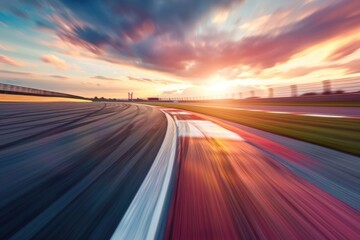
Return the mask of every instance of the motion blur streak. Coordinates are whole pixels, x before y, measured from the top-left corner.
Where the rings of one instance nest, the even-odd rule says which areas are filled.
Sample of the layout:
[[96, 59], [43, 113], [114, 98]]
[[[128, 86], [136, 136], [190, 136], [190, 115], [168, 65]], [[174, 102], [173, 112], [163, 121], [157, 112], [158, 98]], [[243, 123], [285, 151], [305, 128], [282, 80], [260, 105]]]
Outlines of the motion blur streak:
[[[274, 106], [268, 105], [270, 106], [254, 105], [240, 105], [228, 103], [223, 103], [219, 104], [213, 103], [203, 103], [199, 102], [195, 104], [188, 104], [194, 106], [203, 106], [216, 108], [223, 109], [246, 110], [248, 111], [259, 112], [275, 113], [280, 114], [289, 114], [307, 116], [312, 116], [330, 118], [341, 118], [360, 119], [360, 112], [358, 107], [332, 107], [320, 106], [322, 107], [316, 106]], [[181, 103], [186, 104], [188, 103]]]
[[[179, 153], [179, 168], [177, 185], [173, 197], [165, 235], [166, 239], [359, 239], [360, 233], [360, 215], [358, 211], [322, 189], [291, 169], [274, 154], [270, 154], [271, 150], [262, 149], [267, 144], [257, 145], [257, 139], [248, 140], [247, 136], [239, 131], [233, 131], [247, 141], [238, 141], [230, 139], [218, 138], [206, 135], [202, 138], [188, 134], [180, 138]], [[317, 160], [307, 159], [300, 154], [288, 159], [286, 151], [282, 156], [283, 161], [299, 166], [296, 162], [304, 160], [303, 165], [316, 165]], [[202, 120], [199, 115], [173, 115], [180, 120]]]
[[167, 219], [160, 219], [165, 216], [166, 216], [167, 206], [166, 202], [169, 198], [168, 194], [173, 171], [176, 149], [176, 143], [177, 136], [175, 123], [167, 113], [168, 127], [163, 143], [155, 160], [149, 172], [135, 197], [111, 239], [155, 239], [162, 235], [161, 223]]
[[207, 117], [218, 124], [242, 136], [247, 142], [266, 154], [277, 160], [292, 171], [312, 183], [354, 208], [360, 211], [360, 183], [359, 179], [360, 173], [359, 162], [360, 164], [360, 158], [312, 144], [285, 137], [240, 125], [239, 124], [222, 121], [211, 117]]
[[158, 110], [150, 107], [126, 104], [92, 103], [67, 103], [7, 104], [0, 104], [0, 173], [2, 185], [0, 189], [0, 239], [107, 239], [111, 237], [149, 171], [164, 139], [167, 124], [164, 114]]

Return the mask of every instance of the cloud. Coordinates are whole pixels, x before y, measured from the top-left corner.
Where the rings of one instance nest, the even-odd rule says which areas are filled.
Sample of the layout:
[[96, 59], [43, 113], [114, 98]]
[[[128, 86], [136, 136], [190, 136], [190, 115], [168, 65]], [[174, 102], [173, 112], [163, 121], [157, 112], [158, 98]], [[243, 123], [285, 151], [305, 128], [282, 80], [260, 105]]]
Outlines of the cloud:
[[169, 90], [168, 91], [164, 91], [163, 90], [162, 95], [168, 95], [178, 93], [178, 90]]
[[[171, 72], [182, 67], [182, 61], [189, 57], [194, 56], [194, 52], [185, 48], [176, 49], [178, 58], [165, 60], [167, 51], [174, 45], [181, 46], [187, 40], [194, 31], [196, 24], [206, 15], [214, 11], [227, 12], [233, 5], [243, 2], [238, 0], [204, 0], [162, 1], [152, 0], [144, 2], [139, 0], [131, 0], [124, 2], [112, 0], [107, 1], [91, 0], [86, 2], [62, 0], [52, 6], [53, 13], [41, 19], [36, 21], [37, 26], [53, 29], [60, 38], [75, 45], [83, 47], [96, 54], [102, 59], [123, 64], [136, 65], [146, 68]], [[168, 45], [161, 49], [152, 49], [156, 45], [165, 43]]]
[[131, 81], [143, 82], [148, 83], [162, 84], [164, 85], [176, 83], [176, 82], [169, 80], [153, 79], [148, 78], [144, 78], [134, 77], [128, 76], [127, 78]]
[[64, 76], [58, 75], [50, 75], [50, 77], [58, 79], [69, 79], [69, 78]]
[[207, 50], [213, 54], [204, 53], [196, 60], [198, 64], [195, 64], [192, 73], [199, 75], [206, 75], [212, 72], [212, 69], [221, 69], [227, 67], [239, 65], [245, 65], [257, 69], [264, 69], [273, 67], [277, 64], [286, 62], [294, 55], [304, 50], [322, 42], [333, 38], [350, 34], [360, 28], [360, 12], [357, 10], [360, 6], [360, 1], [345, 1], [333, 4], [310, 15], [291, 25], [284, 27], [281, 33], [275, 36], [269, 35], [260, 35], [247, 37], [235, 42], [230, 42], [224, 43], [220, 49]]
[[103, 86], [99, 83], [86, 82], [82, 82], [83, 85], [87, 85], [92, 86], [100, 87]]
[[74, 33], [81, 39], [82, 39], [90, 44], [94, 45], [98, 47], [99, 47], [104, 44], [108, 43], [111, 39], [108, 35], [104, 34], [98, 32], [93, 29], [89, 28], [76, 28], [75, 30], [74, 28]]
[[216, 24], [223, 23], [228, 19], [229, 14], [229, 10], [227, 9], [221, 9], [217, 11], [216, 12], [213, 17], [212, 19], [212, 23], [218, 23]]
[[57, 75], [44, 75], [36, 73], [26, 72], [11, 71], [5, 70], [0, 70], [0, 73], [4, 73], [1, 75], [6, 75], [14, 78], [19, 77], [23, 78], [21, 79], [27, 79], [23, 77], [36, 78], [50, 79], [49, 78], [49, 77], [53, 79], [60, 79], [58, 80], [71, 79], [65, 76]]
[[2, 26], [4, 28], [8, 28], [9, 27], [8, 24], [7, 24], [2, 21], [0, 21], [0, 26]]
[[[292, 9], [283, 10], [285, 9], [280, 9], [271, 14], [263, 15], [249, 21], [247, 21], [241, 24], [239, 28], [246, 31], [248, 35], [249, 34], [254, 35], [266, 34], [270, 34], [274, 35], [275, 33], [279, 33], [279, 30], [289, 24], [289, 20], [293, 22], [297, 21], [292, 18], [288, 17], [292, 14], [294, 14], [294, 10], [293, 12]], [[271, 22], [271, 24], [268, 23]]]
[[[316, 45], [334, 38], [346, 36], [360, 30], [360, 1], [354, 0], [331, 1], [327, 4], [306, 13], [300, 14], [288, 21], [291, 14], [288, 10], [278, 11], [273, 14], [262, 16], [249, 25], [240, 25], [244, 28], [256, 27], [253, 34], [241, 38], [229, 37], [215, 27], [204, 27], [208, 17], [212, 16], [214, 21], [220, 23], [231, 19], [231, 10], [235, 5], [244, 2], [236, 0], [201, 0], [163, 1], [151, 0], [147, 1], [137, 0], [118, 1], [112, 0], [103, 1], [99, 0], [80, 1], [66, 0], [60, 0], [55, 3], [40, 4], [43, 1], [36, 1], [35, 9], [43, 9], [51, 4], [51, 14], [45, 14], [41, 19], [36, 19], [37, 25], [51, 29], [64, 41], [88, 50], [98, 58], [114, 63], [132, 65], [143, 68], [166, 72], [181, 76], [201, 79], [225, 69], [238, 66], [246, 66], [252, 71], [260, 71], [288, 61], [297, 54]], [[329, 59], [336, 60], [356, 50], [354, 46], [346, 46]], [[66, 65], [54, 56], [43, 61], [64, 69]], [[141, 78], [129, 80], [141, 82], [157, 82], [152, 79]], [[277, 27], [265, 32], [269, 25]], [[199, 26], [204, 26], [203, 32], [199, 34]]]
[[169, 90], [163, 91], [161, 95], [169, 95], [180, 94], [186, 89], [178, 89], [176, 90]]
[[288, 79], [306, 76], [314, 72], [324, 70], [343, 69], [348, 74], [360, 73], [360, 59], [356, 59], [345, 63], [330, 63], [317, 66], [307, 67], [301, 67], [295, 68], [285, 72], [275, 73], [270, 77], [280, 77], [284, 79]]
[[7, 74], [22, 75], [33, 75], [32, 73], [24, 72], [11, 71], [5, 70], [0, 70], [1, 73]]
[[[226, 41], [206, 37], [200, 37], [197, 43], [193, 44], [192, 28], [198, 20], [211, 9], [225, 9], [233, 1], [198, 1], [192, 6], [189, 1], [181, 1], [177, 4], [166, 4], [158, 7], [152, 2], [141, 7], [134, 1], [129, 1], [129, 4], [118, 4], [111, 0], [109, 4], [102, 4], [98, 1], [93, 1], [85, 7], [75, 1], [64, 1], [65, 5], [76, 15], [80, 16], [80, 20], [87, 23], [89, 27], [79, 30], [77, 26], [73, 26], [73, 31], [60, 32], [60, 34], [78, 44], [96, 49], [100, 55], [102, 50], [111, 58], [119, 59], [148, 68], [169, 72], [179, 75], [194, 77], [205, 77], [217, 71], [231, 66], [244, 65], [256, 69], [266, 69], [287, 61], [296, 54], [315, 45], [332, 38], [345, 35], [360, 28], [360, 14], [357, 10], [360, 6], [360, 1], [344, 0], [336, 4], [332, 4], [302, 18], [289, 25], [281, 25], [277, 35], [269, 34], [260, 34], [240, 39], [236, 41], [230, 40]], [[120, 14], [117, 22], [109, 18], [111, 12]], [[112, 10], [108, 9], [111, 4]], [[271, 22], [271, 18], [267, 21]]]
[[69, 67], [69, 66], [65, 61], [61, 59], [56, 56], [52, 55], [48, 54], [50, 55], [43, 55], [41, 58], [41, 60], [45, 63], [51, 64], [52, 65], [59, 69], [64, 70], [68, 69]]
[[359, 49], [360, 49], [360, 40], [355, 40], [357, 41], [353, 41], [339, 48], [331, 54], [328, 58], [330, 61], [334, 61], [339, 60], [353, 53]]
[[94, 79], [107, 80], [119, 80], [121, 79], [117, 79], [103, 76], [93, 76], [95, 77], [90, 77]]
[[355, 59], [357, 60], [353, 60], [344, 64], [338, 67], [344, 68], [346, 69], [348, 74], [360, 73], [360, 59]]
[[328, 66], [318, 66], [314, 67], [300, 67], [293, 69], [290, 70], [279, 74], [275, 74], [275, 75], [280, 76], [285, 79], [289, 79], [298, 77], [305, 76], [316, 71], [322, 70], [328, 68]]
[[2, 55], [0, 55], [0, 63], [6, 64], [12, 66], [19, 67], [25, 65], [22, 62], [18, 61], [6, 56]]
[[12, 48], [8, 46], [1, 44], [0, 45], [0, 50], [8, 51], [12, 51]]
[[128, 76], [128, 79], [131, 81], [146, 82], [153, 82], [153, 80], [146, 78], [141, 78]]
[[[149, 0], [145, 2], [141, 0], [131, 0], [125, 1], [109, 0], [105, 2], [101, 0], [94, 0], [86, 1], [86, 5], [82, 1], [62, 0], [61, 2], [71, 11], [73, 15], [79, 16], [80, 20], [85, 22], [96, 29], [99, 35], [111, 37], [114, 41], [117, 37], [122, 40], [127, 39], [131, 41], [138, 40], [148, 37], [148, 34], [172, 33], [178, 36], [184, 35], [186, 30], [192, 27], [196, 21], [213, 9], [225, 9], [235, 3], [242, 2], [237, 0], [202, 0], [194, 1], [190, 0], [174, 1], [165, 1]], [[81, 38], [87, 41], [91, 39], [79, 35], [80, 39]]]

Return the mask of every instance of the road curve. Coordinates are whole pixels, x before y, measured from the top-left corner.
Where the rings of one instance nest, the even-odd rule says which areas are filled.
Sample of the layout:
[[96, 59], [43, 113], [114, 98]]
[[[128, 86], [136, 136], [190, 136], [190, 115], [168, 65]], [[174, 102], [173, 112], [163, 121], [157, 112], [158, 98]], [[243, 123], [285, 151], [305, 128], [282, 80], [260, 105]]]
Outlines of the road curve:
[[360, 239], [360, 158], [215, 118], [180, 110], [123, 103], [35, 103], [0, 104], [0, 178], [2, 185], [0, 189], [0, 239], [209, 239]]
[[164, 224], [166, 221], [166, 217], [172, 190], [173, 174], [174, 170], [176, 150], [177, 146], [177, 130], [174, 122], [168, 114], [166, 114], [168, 122], [167, 131], [162, 145], [154, 162], [136, 195], [113, 235], [111, 239], [113, 240], [140, 239], [157, 239], [161, 238], [163, 234]]
[[1, 179], [0, 198], [0, 239], [110, 239], [141, 185], [153, 163], [165, 136], [167, 121], [165, 115], [158, 110], [147, 106], [111, 103], [43, 103], [37, 104], [16, 103], [12, 104], [0, 104], [0, 175]]

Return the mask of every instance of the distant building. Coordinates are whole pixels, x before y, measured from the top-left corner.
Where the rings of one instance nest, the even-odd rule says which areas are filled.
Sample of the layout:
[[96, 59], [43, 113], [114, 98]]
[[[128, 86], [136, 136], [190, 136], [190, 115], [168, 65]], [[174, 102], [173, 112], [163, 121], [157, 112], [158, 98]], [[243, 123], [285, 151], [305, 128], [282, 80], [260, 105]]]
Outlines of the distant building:
[[149, 96], [148, 101], [159, 101], [159, 98], [157, 97], [150, 97]]

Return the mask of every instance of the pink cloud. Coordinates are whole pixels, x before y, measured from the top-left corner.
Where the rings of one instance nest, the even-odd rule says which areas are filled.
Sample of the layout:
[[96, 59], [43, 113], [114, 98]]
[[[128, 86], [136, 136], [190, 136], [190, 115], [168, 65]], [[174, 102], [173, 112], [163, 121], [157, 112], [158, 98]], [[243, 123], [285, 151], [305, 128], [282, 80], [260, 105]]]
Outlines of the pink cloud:
[[332, 61], [340, 60], [341, 59], [353, 53], [359, 49], [360, 49], [360, 40], [356, 40], [356, 41], [351, 42], [343, 46], [342, 46], [332, 53], [330, 57], [328, 59]]
[[[250, 71], [257, 72], [286, 62], [300, 52], [332, 39], [350, 36], [360, 29], [360, 0], [348, 0], [336, 1], [330, 0], [314, 8], [306, 9], [295, 16], [288, 10], [280, 10], [272, 14], [264, 16], [252, 22], [242, 28], [254, 28], [252, 35], [239, 39], [224, 37], [225, 33], [219, 37], [213, 35], [213, 31], [206, 31], [203, 35], [197, 34], [194, 27], [201, 20], [198, 11], [194, 11], [193, 19], [181, 18], [184, 16], [169, 18], [166, 10], [161, 21], [153, 16], [159, 16], [158, 12], [154, 15], [142, 11], [137, 7], [112, 6], [111, 10], [122, 14], [115, 15], [123, 21], [115, 21], [106, 13], [94, 11], [101, 16], [88, 16], [91, 11], [87, 11], [85, 7], [77, 7], [78, 3], [69, 1], [66, 5], [71, 9], [71, 21], [67, 20], [68, 12], [52, 17], [53, 28], [59, 38], [65, 42], [88, 49], [87, 56], [125, 65], [134, 65], [143, 68], [172, 73], [178, 75], [200, 79], [229, 68], [246, 66]], [[54, 56], [45, 58], [41, 60], [66, 70], [67, 66], [64, 61]], [[339, 49], [330, 60], [335, 60], [356, 50], [354, 46], [345, 46], [344, 49]], [[309, 69], [300, 69], [299, 71], [290, 73], [296, 75], [300, 73], [306, 74]], [[224, 9], [229, 10], [231, 5], [224, 4]], [[97, 5], [86, 6], [92, 9]], [[175, 9], [174, 14], [178, 14], [178, 9]], [[189, 9], [187, 3], [184, 11]], [[204, 11], [203, 15], [208, 13], [210, 11]], [[212, 11], [218, 9], [211, 7]]]
[[[264, 33], [247, 37], [235, 41], [208, 37], [200, 37], [195, 40], [190, 38], [183, 40], [176, 40], [165, 34], [154, 39], [148, 44], [153, 47], [136, 52], [142, 61], [141, 63], [143, 67], [169, 72], [183, 76], [200, 78], [208, 76], [219, 71], [230, 67], [243, 66], [247, 66], [254, 71], [260, 71], [288, 61], [292, 57], [298, 53], [318, 44], [332, 39], [350, 35], [360, 29], [360, 12], [356, 9], [360, 9], [360, 1], [349, 0], [345, 0], [335, 4], [331, 4], [305, 16], [290, 24], [284, 25], [278, 29], [277, 34]], [[308, 70], [312, 71], [316, 69], [302, 69], [301, 71], [290, 73], [296, 75], [302, 72], [305, 74]], [[118, 55], [113, 55], [114, 58], [122, 58]], [[288, 13], [284, 13], [282, 17], [287, 16]], [[268, 22], [272, 22], [271, 17]], [[131, 56], [131, 51], [127, 54]]]
[[351, 61], [347, 63], [343, 64], [343, 68], [347, 69], [347, 71], [349, 74], [360, 73], [360, 59], [356, 59], [356, 60]]
[[25, 65], [22, 62], [18, 61], [6, 56], [2, 55], [0, 55], [0, 63], [1, 63], [13, 66], [19, 67]]
[[351, 74], [360, 73], [360, 59], [356, 59], [345, 63], [331, 63], [317, 66], [309, 67], [299, 67], [283, 72], [279, 72], [265, 76], [268, 77], [278, 77], [282, 78], [287, 79], [295, 78], [305, 76], [317, 71], [327, 70], [338, 69], [344, 69], [347, 74]]
[[59, 69], [64, 70], [68, 69], [69, 67], [69, 65], [63, 60], [53, 55], [43, 55], [41, 58], [41, 60], [45, 63], [51, 64], [52, 65]]
[[[183, 67], [183, 72], [190, 75], [201, 76], [205, 76], [224, 68], [242, 65], [248, 66], [254, 69], [264, 69], [273, 67], [277, 64], [286, 62], [293, 56], [298, 53], [315, 45], [336, 37], [347, 36], [360, 29], [360, 1], [347, 0], [331, 5], [320, 10], [312, 14], [289, 26], [283, 27], [282, 33], [275, 35], [260, 35], [244, 38], [238, 41], [230, 41], [220, 44], [216, 47], [211, 47], [203, 49], [196, 48], [197, 54], [195, 58], [190, 60], [194, 60], [196, 64], [191, 68], [187, 70]], [[169, 60], [173, 56], [167, 56]], [[173, 66], [177, 66], [177, 61]]]

